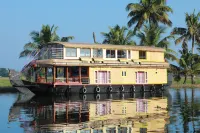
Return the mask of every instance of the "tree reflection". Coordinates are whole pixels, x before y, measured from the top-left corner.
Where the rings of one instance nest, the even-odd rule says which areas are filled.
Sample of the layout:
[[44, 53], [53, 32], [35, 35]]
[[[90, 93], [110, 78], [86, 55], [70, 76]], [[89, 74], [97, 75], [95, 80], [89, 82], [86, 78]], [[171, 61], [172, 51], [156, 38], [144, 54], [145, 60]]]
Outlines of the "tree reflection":
[[[171, 120], [168, 126], [170, 126], [174, 128], [178, 131], [185, 132], [196, 132], [199, 130], [200, 121], [199, 123], [200, 107], [200, 103], [195, 99], [195, 95], [200, 93], [198, 89], [189, 89], [183, 88], [185, 89], [179, 89], [175, 90], [174, 89], [172, 94], [176, 94], [174, 96], [173, 103], [172, 107], [169, 109], [172, 114], [171, 115]], [[198, 129], [196, 129], [197, 127]], [[182, 125], [184, 126], [181, 126]]]

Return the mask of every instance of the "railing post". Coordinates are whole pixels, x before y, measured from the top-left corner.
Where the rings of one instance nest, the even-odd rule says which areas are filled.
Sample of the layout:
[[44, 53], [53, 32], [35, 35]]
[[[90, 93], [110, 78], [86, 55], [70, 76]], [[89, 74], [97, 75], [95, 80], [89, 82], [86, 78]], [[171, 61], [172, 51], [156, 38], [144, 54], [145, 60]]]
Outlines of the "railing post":
[[81, 66], [79, 66], [79, 81], [81, 84]]
[[68, 74], [69, 76], [68, 71], [68, 67], [66, 67], [66, 83], [68, 83]]
[[46, 84], [47, 82], [47, 70], [48, 70], [46, 66], [45, 69], [45, 74]]
[[35, 77], [33, 78], [35, 78], [35, 82], [37, 82], [37, 69], [38, 68], [34, 67], [34, 71], [35, 75], [34, 73]]
[[57, 67], [53, 66], [53, 81], [55, 84], [56, 80], [56, 68]]

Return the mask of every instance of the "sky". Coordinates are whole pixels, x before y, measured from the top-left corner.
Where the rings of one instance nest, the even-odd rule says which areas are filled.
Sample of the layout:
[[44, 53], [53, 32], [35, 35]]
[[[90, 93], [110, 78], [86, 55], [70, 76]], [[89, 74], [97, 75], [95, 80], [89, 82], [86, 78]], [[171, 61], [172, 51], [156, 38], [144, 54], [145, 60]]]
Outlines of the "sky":
[[[58, 35], [62, 37], [65, 36], [75, 36], [75, 39], [71, 42], [76, 42], [93, 43], [92, 33], [95, 32], [96, 34], [96, 40], [101, 43], [103, 39], [100, 32], [109, 32], [108, 27], [118, 24], [121, 26], [126, 26], [129, 19], [127, 16], [128, 12], [124, 9], [128, 3], [138, 2], [138, 0], [89, 0], [85, 1], [81, 0], [18, 0], [1, 0], [0, 9], [0, 67], [11, 68], [19, 70], [26, 64], [31, 60], [26, 58], [22, 59], [19, 59], [19, 54], [23, 49], [24, 44], [30, 42], [31, 40], [29, 33], [34, 30], [39, 31], [43, 23], [44, 24], [55, 25], [59, 27], [58, 31]], [[173, 24], [172, 28], [169, 28], [168, 33], [174, 27], [185, 27], [185, 13], [187, 12], [192, 13], [194, 10], [199, 11], [200, 0], [196, 0], [177, 0], [167, 0], [167, 5], [171, 7], [174, 11], [173, 14], [169, 14], [170, 18]], [[171, 47], [176, 50], [181, 47], [180, 45], [175, 47], [172, 41]]]

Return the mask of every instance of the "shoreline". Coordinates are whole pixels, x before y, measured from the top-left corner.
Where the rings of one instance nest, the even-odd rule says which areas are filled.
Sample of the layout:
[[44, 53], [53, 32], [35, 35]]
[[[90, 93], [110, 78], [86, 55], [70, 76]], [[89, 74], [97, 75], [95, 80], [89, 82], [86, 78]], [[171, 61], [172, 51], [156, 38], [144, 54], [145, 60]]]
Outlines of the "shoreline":
[[184, 88], [200, 88], [200, 84], [173, 84], [169, 87], [171, 88], [175, 88], [177, 89]]

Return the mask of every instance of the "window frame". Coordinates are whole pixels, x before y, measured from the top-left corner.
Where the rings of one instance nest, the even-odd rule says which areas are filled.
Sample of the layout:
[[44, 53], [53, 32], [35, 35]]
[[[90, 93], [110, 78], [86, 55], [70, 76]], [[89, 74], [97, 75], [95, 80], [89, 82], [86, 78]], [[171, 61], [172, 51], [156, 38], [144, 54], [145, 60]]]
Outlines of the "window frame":
[[[77, 48], [73, 48], [67, 47], [65, 49], [65, 57], [77, 57]], [[68, 53], [67, 49], [71, 49], [75, 50], [75, 54], [76, 52], [75, 56], [72, 56], [72, 51], [70, 50], [69, 54], [70, 52], [70, 56], [68, 56], [68, 54], [66, 53]]]
[[[92, 57], [95, 58], [103, 58], [103, 49], [97, 49], [93, 49], [93, 53]], [[97, 50], [97, 56], [94, 56], [94, 51], [96, 51]], [[99, 50], [101, 50], [101, 55], [99, 57], [99, 52], [98, 54]]]
[[[117, 50], [117, 58], [127, 58], [127, 50]], [[125, 57], [120, 57], [118, 56], [122, 56], [123, 51], [125, 53]], [[120, 55], [119, 53], [120, 51]]]
[[[106, 59], [107, 58], [116, 58], [116, 50], [110, 49], [106, 49]], [[108, 55], [107, 52], [108, 50], [110, 53], [110, 57], [107, 56]], [[111, 53], [112, 53], [113, 50], [114, 52], [114, 57], [112, 57]]]
[[[80, 58], [81, 57], [91, 57], [91, 49], [89, 48], [80, 48]], [[81, 54], [83, 51], [81, 50], [89, 50], [89, 56], [88, 56], [86, 51], [84, 51], [84, 55], [84, 56]]]
[[126, 77], [126, 71], [122, 71], [122, 77]]
[[131, 50], [128, 50], [128, 59], [131, 59]]
[[145, 51], [139, 51], [139, 59], [147, 59], [147, 52]]

